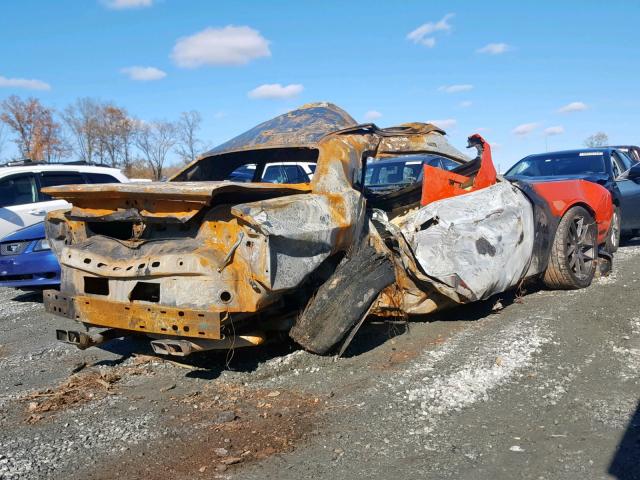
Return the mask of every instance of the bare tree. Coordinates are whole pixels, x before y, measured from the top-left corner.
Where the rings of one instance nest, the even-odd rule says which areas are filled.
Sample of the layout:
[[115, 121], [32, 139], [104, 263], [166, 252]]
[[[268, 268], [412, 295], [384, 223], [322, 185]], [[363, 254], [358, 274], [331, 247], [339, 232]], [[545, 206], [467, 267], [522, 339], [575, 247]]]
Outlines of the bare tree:
[[592, 148], [605, 146], [609, 144], [609, 139], [607, 134], [603, 132], [598, 132], [593, 134], [586, 138], [584, 142], [585, 146]]
[[0, 161], [2, 157], [2, 152], [3, 152], [6, 139], [6, 130], [5, 125], [4, 123], [0, 123]]
[[173, 123], [164, 121], [156, 121], [149, 123], [141, 123], [136, 136], [136, 144], [153, 173], [154, 179], [161, 180], [163, 169], [167, 159], [168, 154], [177, 142], [177, 131], [176, 127]]
[[36, 98], [29, 98], [25, 101], [14, 95], [6, 99], [0, 106], [0, 120], [10, 128], [16, 136], [14, 140], [22, 157], [40, 161], [59, 158], [66, 153], [65, 143], [60, 126], [54, 119], [54, 111], [44, 106]]
[[197, 111], [194, 110], [181, 113], [180, 118], [176, 124], [178, 141], [177, 142], [176, 152], [185, 164], [192, 162], [197, 156], [203, 147], [203, 142], [197, 138], [197, 134], [200, 128], [202, 120], [201, 114]]
[[99, 134], [102, 112], [102, 107], [98, 101], [90, 98], [81, 98], [67, 107], [62, 115], [64, 121], [75, 138], [75, 146], [74, 150], [80, 159], [90, 163], [101, 159], [100, 151], [105, 149], [99, 140]]
[[97, 135], [101, 150], [109, 161], [112, 167], [117, 167], [121, 162], [121, 156], [123, 148], [122, 141], [122, 137], [120, 133], [121, 126], [127, 118], [127, 114], [125, 110], [109, 103], [102, 106], [98, 120]]
[[41, 158], [48, 162], [54, 162], [59, 161], [72, 153], [72, 149], [64, 136], [61, 125], [50, 116], [44, 119], [40, 128], [39, 135], [41, 139], [40, 145], [41, 153], [39, 153], [37, 158]]
[[119, 127], [119, 131], [121, 150], [121, 165], [125, 171], [129, 171], [135, 159], [132, 154], [132, 152], [139, 126], [140, 126], [140, 122], [133, 118], [127, 115], [122, 121]]

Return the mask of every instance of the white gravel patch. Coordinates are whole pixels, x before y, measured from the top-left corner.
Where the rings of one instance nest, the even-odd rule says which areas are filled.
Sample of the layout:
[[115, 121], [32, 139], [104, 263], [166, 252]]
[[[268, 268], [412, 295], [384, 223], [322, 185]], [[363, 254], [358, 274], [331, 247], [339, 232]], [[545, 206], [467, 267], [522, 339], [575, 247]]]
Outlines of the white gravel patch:
[[[440, 419], [478, 403], [490, 400], [492, 391], [514, 379], [523, 376], [528, 368], [533, 366], [536, 356], [544, 345], [551, 341], [551, 335], [545, 325], [550, 319], [546, 317], [531, 317], [516, 322], [501, 329], [498, 334], [480, 340], [473, 328], [464, 331], [436, 349], [423, 354], [387, 385], [397, 391], [397, 407], [413, 412], [405, 420], [409, 421], [408, 431], [409, 435], [424, 435], [433, 432]], [[455, 364], [459, 368], [451, 369]]]
[[506, 382], [518, 371], [531, 364], [533, 356], [548, 339], [541, 332], [542, 328], [529, 324], [525, 329], [520, 325], [513, 325], [504, 331], [500, 338], [494, 345], [489, 345], [474, 358], [470, 358], [467, 365], [460, 369], [446, 375], [428, 376], [422, 379], [424, 384], [418, 387], [406, 390], [406, 399], [410, 402], [418, 405], [421, 413], [426, 416], [439, 415], [452, 411], [456, 411], [479, 401], [487, 401], [491, 390]]
[[9, 438], [0, 436], [0, 480], [51, 478], [55, 472], [69, 467], [80, 460], [78, 467], [85, 467], [87, 459], [82, 457], [88, 452], [101, 457], [123, 451], [130, 447], [143, 443], [157, 436], [152, 425], [154, 421], [152, 413], [145, 413], [129, 418], [112, 418], [104, 411], [118, 403], [122, 403], [119, 399], [108, 398], [62, 415], [67, 423], [62, 424], [61, 420], [56, 418], [57, 428], [42, 428], [37, 425], [24, 427], [25, 435], [13, 435]]

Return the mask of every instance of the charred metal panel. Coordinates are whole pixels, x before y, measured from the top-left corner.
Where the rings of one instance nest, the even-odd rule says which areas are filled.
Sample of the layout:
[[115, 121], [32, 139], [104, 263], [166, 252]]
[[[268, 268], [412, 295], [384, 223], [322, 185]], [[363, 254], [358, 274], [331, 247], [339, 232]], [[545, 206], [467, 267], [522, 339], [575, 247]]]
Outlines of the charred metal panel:
[[96, 201], [101, 201], [104, 209], [108, 210], [112, 205], [121, 208], [144, 208], [145, 202], [158, 201], [175, 201], [183, 205], [190, 202], [198, 203], [202, 206], [210, 204], [214, 198], [232, 194], [236, 194], [244, 197], [262, 195], [264, 199], [271, 195], [288, 195], [307, 192], [311, 189], [307, 184], [284, 185], [265, 183], [239, 183], [227, 181], [211, 181], [209, 182], [163, 182], [71, 185], [58, 186], [44, 188], [43, 192], [53, 197], [67, 200], [79, 208], [96, 208]]
[[378, 148], [378, 155], [387, 155], [400, 153], [404, 154], [415, 153], [434, 153], [465, 162], [469, 162], [469, 158], [450, 144], [446, 139], [444, 130], [440, 129], [432, 124], [418, 123], [410, 123], [395, 127], [378, 130], [381, 138]]
[[440, 200], [394, 221], [400, 228], [424, 273], [454, 289], [467, 301], [483, 299], [516, 285], [526, 273], [532, 257], [534, 233], [533, 205], [520, 190], [505, 181], [493, 186], [461, 196]]
[[329, 256], [339, 251], [347, 249], [351, 244], [359, 195], [357, 191], [351, 190], [339, 196], [331, 196], [314, 194], [298, 195], [291, 197], [278, 198], [257, 202], [237, 205], [232, 208], [232, 213], [240, 219], [248, 223], [259, 232], [269, 238], [271, 287], [274, 291], [293, 288], [299, 284]]
[[355, 120], [345, 111], [331, 103], [312, 103], [264, 122], [236, 137], [203, 154], [202, 158], [232, 151], [292, 146], [313, 146], [326, 134], [357, 124]]

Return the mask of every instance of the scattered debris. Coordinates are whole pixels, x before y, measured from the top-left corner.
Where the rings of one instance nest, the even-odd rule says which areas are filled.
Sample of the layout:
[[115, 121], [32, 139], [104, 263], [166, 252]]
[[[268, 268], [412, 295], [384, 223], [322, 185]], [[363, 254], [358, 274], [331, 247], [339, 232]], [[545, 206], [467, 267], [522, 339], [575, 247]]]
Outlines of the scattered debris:
[[498, 299], [494, 304], [492, 307], [492, 312], [498, 312], [504, 309], [504, 307], [501, 301], [501, 299]]
[[219, 448], [215, 448], [214, 451], [215, 454], [220, 457], [223, 457], [228, 455], [228, 450], [224, 448], [220, 447]]
[[216, 423], [226, 423], [234, 421], [237, 417], [235, 413], [232, 411], [224, 411], [219, 413], [214, 421]]
[[71, 371], [71, 374], [75, 374], [86, 368], [87, 364], [87, 363], [83, 361], [84, 362], [79, 362], [75, 364]]
[[120, 375], [111, 371], [107, 372], [92, 371], [84, 374], [75, 374], [56, 388], [49, 388], [27, 395], [23, 400], [28, 401], [27, 412], [31, 414], [28, 418], [26, 423], [36, 423], [43, 418], [42, 413], [54, 413], [58, 411], [109, 395], [114, 393], [113, 385], [121, 379]]

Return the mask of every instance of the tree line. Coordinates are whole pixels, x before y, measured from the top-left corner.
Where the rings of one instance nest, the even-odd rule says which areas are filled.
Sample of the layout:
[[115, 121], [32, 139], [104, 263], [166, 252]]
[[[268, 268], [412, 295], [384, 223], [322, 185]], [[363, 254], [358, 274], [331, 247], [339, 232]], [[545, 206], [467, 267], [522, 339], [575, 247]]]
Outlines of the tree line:
[[198, 136], [202, 120], [201, 114], [195, 110], [182, 113], [177, 121], [156, 120], [148, 122], [137, 119], [124, 108], [113, 103], [90, 98], [80, 98], [60, 111], [44, 105], [36, 98], [23, 99], [14, 95], [0, 103], [0, 159], [8, 139], [17, 146], [18, 156], [4, 161], [28, 159], [39, 162], [58, 162], [68, 160], [75, 160], [121, 168], [129, 175], [148, 175], [156, 179], [162, 179], [171, 152], [175, 153], [184, 164], [191, 162], [207, 147]]

